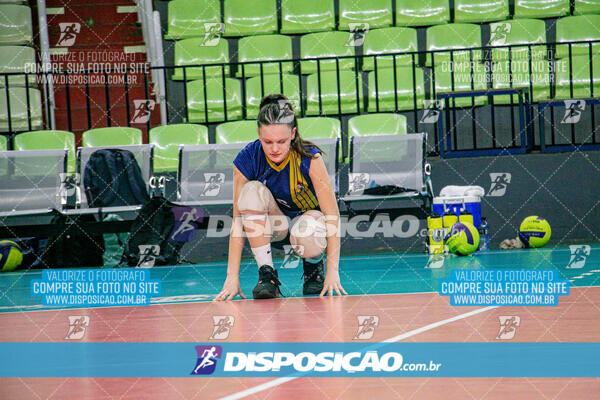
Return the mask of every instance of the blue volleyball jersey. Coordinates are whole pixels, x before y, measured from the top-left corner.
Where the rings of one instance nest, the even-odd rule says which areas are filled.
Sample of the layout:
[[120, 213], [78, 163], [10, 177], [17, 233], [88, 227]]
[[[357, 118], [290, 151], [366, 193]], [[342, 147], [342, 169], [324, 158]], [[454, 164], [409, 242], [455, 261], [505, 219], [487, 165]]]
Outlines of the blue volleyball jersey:
[[[273, 195], [283, 213], [291, 218], [312, 209], [318, 209], [319, 205], [309, 173], [311, 158], [302, 156], [291, 148], [286, 159], [278, 165], [274, 164], [264, 153], [260, 140], [255, 140], [242, 149], [235, 159], [234, 164], [238, 169], [249, 181], [256, 180], [266, 185]], [[312, 146], [306, 149], [312, 155], [322, 152]]]

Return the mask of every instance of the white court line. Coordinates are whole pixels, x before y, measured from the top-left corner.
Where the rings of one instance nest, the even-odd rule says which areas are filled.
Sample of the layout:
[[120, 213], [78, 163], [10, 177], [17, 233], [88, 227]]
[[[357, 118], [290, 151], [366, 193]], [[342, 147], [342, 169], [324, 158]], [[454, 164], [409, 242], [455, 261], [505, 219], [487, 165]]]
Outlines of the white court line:
[[[446, 324], [466, 318], [484, 312], [497, 308], [499, 306], [490, 306], [478, 309], [473, 311], [427, 325], [425, 326], [385, 340], [383, 342], [391, 343], [399, 341]], [[219, 399], [220, 400], [235, 400], [243, 398], [296, 379], [299, 376], [294, 376], [292, 377], [282, 377], [271, 381]], [[364, 343], [371, 345], [374, 343]]]

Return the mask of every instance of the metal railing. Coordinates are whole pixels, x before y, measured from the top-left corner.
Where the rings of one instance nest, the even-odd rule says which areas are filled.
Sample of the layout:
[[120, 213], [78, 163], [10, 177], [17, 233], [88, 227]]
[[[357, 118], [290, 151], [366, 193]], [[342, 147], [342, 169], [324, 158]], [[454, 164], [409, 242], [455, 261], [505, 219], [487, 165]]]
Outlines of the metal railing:
[[[512, 89], [526, 86], [532, 103], [539, 101], [534, 94], [541, 87], [548, 87], [548, 99], [554, 99], [556, 91], [557, 61], [554, 55], [558, 46], [568, 46], [569, 92], [572, 98], [578, 89], [573, 81], [575, 61], [574, 46], [587, 46], [587, 60], [589, 71], [589, 97], [595, 98], [594, 83], [600, 82], [600, 77], [594, 77], [594, 53], [600, 44], [600, 40], [563, 43], [553, 42], [408, 52], [393, 52], [374, 55], [357, 54], [353, 56], [285, 59], [193, 65], [136, 67], [117, 70], [93, 69], [73, 73], [66, 70], [56, 71], [37, 70], [33, 72], [0, 74], [0, 82], [4, 81], [4, 88], [0, 88], [0, 95], [6, 97], [6, 110], [0, 110], [7, 115], [8, 133], [34, 129], [31, 122], [30, 76], [36, 76], [37, 86], [45, 88], [43, 99], [45, 128], [55, 129], [56, 125], [51, 118], [50, 84], [64, 78], [64, 100], [66, 104], [67, 124], [64, 128], [73, 131], [73, 119], [85, 120], [87, 129], [114, 124], [144, 126], [149, 130], [152, 126], [150, 118], [143, 124], [132, 123], [132, 91], [134, 86], [143, 91], [145, 100], [155, 96], [158, 104], [164, 104], [163, 113], [167, 123], [183, 122], [218, 123], [247, 118], [250, 105], [247, 98], [249, 69], [258, 66], [261, 86], [260, 95], [268, 94], [265, 85], [265, 69], [276, 65], [275, 76], [279, 75], [279, 91], [284, 92], [284, 65], [293, 65], [292, 78], [297, 80], [298, 117], [308, 116], [308, 106], [318, 107], [318, 111], [309, 113], [340, 118], [364, 112], [403, 112], [410, 118], [409, 131], [418, 132], [424, 129], [422, 119], [419, 115], [425, 107], [422, 100], [437, 100], [439, 90], [446, 86], [446, 92], [483, 90], [497, 88]], [[14, 86], [25, 86], [26, 92], [27, 128], [23, 127], [22, 114], [19, 126], [25, 129], [13, 129], [15, 118], [12, 113], [9, 89]], [[203, 93], [196, 93], [199, 102], [203, 105], [196, 114], [201, 117], [190, 118], [190, 101], [195, 93], [189, 93], [187, 77], [199, 70]], [[106, 116], [98, 121], [92, 121], [91, 110], [101, 106], [90, 102], [90, 86], [104, 87], [105, 99], [104, 104]], [[117, 121], [112, 116], [113, 107], [124, 99], [111, 99], [111, 87], [120, 87], [124, 90], [126, 120]], [[231, 114], [232, 104], [228, 104], [228, 93], [233, 91], [226, 83], [228, 78], [240, 78], [239, 104], [234, 105], [240, 109], [234, 118]], [[329, 93], [336, 100], [326, 104], [323, 77], [327, 71], [334, 72], [337, 80], [336, 93]], [[309, 88], [302, 65], [309, 61], [316, 62], [316, 88]], [[220, 98], [208, 99], [207, 86], [208, 80], [221, 86]], [[380, 74], [392, 72], [393, 103], [389, 98], [390, 87], [382, 87]], [[84, 93], [85, 105], [77, 104], [77, 110], [70, 99], [75, 89]], [[353, 72], [354, 82], [347, 88], [342, 88], [340, 73]], [[498, 74], [493, 67], [501, 62], [508, 66], [508, 73], [498, 79]], [[475, 96], [471, 96], [471, 104], [458, 105], [452, 98], [452, 108], [477, 108]], [[373, 59], [373, 71], [362, 71], [365, 59]], [[408, 79], [412, 81], [412, 95], [399, 91], [411, 85], [400, 85]], [[183, 81], [175, 81], [169, 78], [178, 70], [182, 72]], [[222, 118], [211, 119], [211, 111], [222, 112]], [[514, 71], [515, 61], [523, 69], [526, 73]], [[317, 99], [309, 98], [308, 90], [314, 90]], [[152, 85], [152, 73], [157, 81], [167, 84]], [[507, 51], [508, 57], [497, 58], [501, 51]], [[342, 96], [346, 91], [354, 96], [352, 100]], [[14, 77], [22, 77], [24, 84], [18, 84]], [[526, 48], [526, 55], [514, 57], [516, 51], [523, 53]], [[512, 95], [507, 105], [515, 106]], [[492, 119], [497, 106], [492, 102]], [[469, 66], [462, 73], [455, 68]], [[595, 120], [595, 109], [591, 107], [592, 119]], [[388, 100], [379, 95], [387, 91]], [[477, 126], [473, 117], [474, 136]], [[536, 84], [538, 80], [547, 81], [541, 85]], [[412, 107], [406, 107], [406, 102], [412, 102]], [[437, 125], [431, 132], [437, 135]], [[369, 83], [369, 74], [374, 75]], [[436, 135], [434, 143], [439, 143]], [[383, 61], [387, 67], [380, 66]]]

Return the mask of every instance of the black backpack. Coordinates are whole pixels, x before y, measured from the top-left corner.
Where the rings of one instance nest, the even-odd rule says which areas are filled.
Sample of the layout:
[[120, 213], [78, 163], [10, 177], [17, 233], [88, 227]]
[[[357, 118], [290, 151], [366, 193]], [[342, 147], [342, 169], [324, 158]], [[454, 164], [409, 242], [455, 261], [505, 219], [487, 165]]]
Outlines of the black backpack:
[[148, 202], [143, 205], [137, 217], [131, 226], [129, 239], [125, 245], [123, 254], [120, 265], [139, 266], [174, 265], [179, 262], [179, 252], [185, 243], [169, 240], [175, 224], [175, 217], [172, 209], [175, 205], [167, 200], [163, 197], [156, 196], [151, 198]]
[[98, 267], [103, 266], [103, 255], [105, 248], [104, 240], [102, 234], [91, 234], [85, 231], [82, 222], [94, 222], [96, 221], [93, 215], [66, 216], [61, 214], [53, 216], [51, 223], [57, 225], [62, 228], [59, 234], [48, 238], [46, 246], [41, 256], [41, 265], [37, 266], [43, 268]]
[[89, 207], [104, 207], [137, 205], [146, 203], [149, 198], [140, 168], [134, 156], [130, 151], [121, 149], [101, 149], [92, 153], [85, 167], [83, 181]]

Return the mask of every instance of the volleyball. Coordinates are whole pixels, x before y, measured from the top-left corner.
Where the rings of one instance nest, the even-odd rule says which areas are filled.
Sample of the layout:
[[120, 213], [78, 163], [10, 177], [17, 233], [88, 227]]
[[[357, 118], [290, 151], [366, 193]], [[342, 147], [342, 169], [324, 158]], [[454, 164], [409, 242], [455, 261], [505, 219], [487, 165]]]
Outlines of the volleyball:
[[519, 238], [523, 243], [527, 247], [535, 248], [542, 247], [548, 242], [551, 236], [551, 229], [549, 223], [544, 218], [536, 216], [530, 216], [525, 218], [521, 224], [519, 230]]
[[449, 252], [461, 256], [466, 256], [476, 251], [479, 245], [479, 234], [476, 228], [471, 224], [467, 222], [458, 222], [453, 224], [451, 229], [447, 234], [445, 239]]
[[14, 242], [7, 240], [2, 240], [0, 243], [0, 267], [2, 272], [9, 272], [15, 270], [22, 262], [23, 258], [23, 254], [20, 247]]

